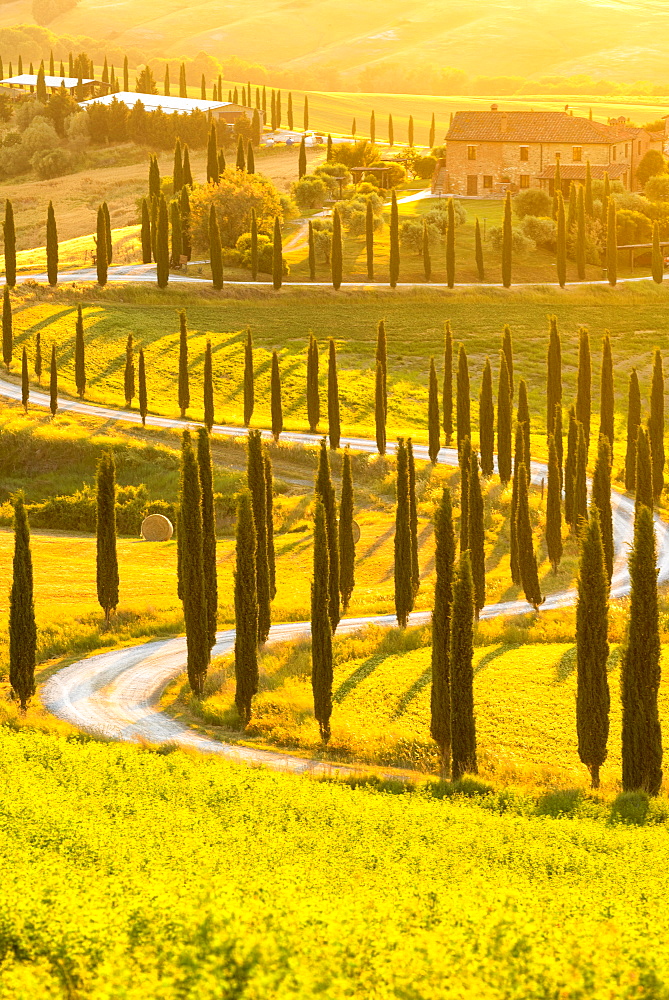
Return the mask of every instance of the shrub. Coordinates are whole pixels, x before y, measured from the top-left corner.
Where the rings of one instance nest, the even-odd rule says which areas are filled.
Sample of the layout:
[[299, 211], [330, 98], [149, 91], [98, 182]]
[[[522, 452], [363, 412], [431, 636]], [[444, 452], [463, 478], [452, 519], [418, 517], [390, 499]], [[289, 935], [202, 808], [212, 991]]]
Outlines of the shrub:
[[368, 166], [377, 163], [380, 159], [380, 155], [376, 147], [368, 139], [363, 139], [353, 143], [341, 143], [333, 145], [332, 152], [333, 160], [348, 167], [357, 166]]
[[330, 189], [329, 185], [324, 178], [314, 175], [306, 175], [293, 185], [293, 191], [295, 199], [299, 207], [302, 212], [322, 208], [328, 196]]
[[69, 172], [73, 169], [74, 162], [72, 153], [66, 149], [60, 148], [35, 153], [32, 157], [31, 165], [40, 179], [48, 179], [60, 176]]
[[430, 155], [429, 156], [419, 157], [416, 159], [413, 165], [413, 170], [416, 177], [427, 180], [432, 178], [437, 162], [436, 158]]
[[388, 168], [388, 184], [390, 188], [394, 188], [405, 182], [407, 174], [405, 167], [401, 164], [397, 163], [391, 163]]
[[649, 807], [649, 796], [644, 792], [623, 792], [616, 797], [611, 808], [611, 821], [637, 825], [645, 825]]
[[38, 152], [44, 152], [55, 148], [60, 145], [60, 140], [53, 125], [45, 118], [41, 117], [35, 117], [29, 126], [23, 132], [21, 145], [26, 153], [31, 157]]
[[251, 209], [255, 208], [259, 229], [269, 229], [273, 226], [275, 217], [282, 218], [281, 204], [279, 194], [272, 181], [260, 174], [250, 174], [228, 169], [222, 174], [219, 185], [210, 184], [194, 188], [191, 198], [191, 228], [194, 254], [206, 254], [209, 247], [209, 217], [211, 204], [215, 205], [223, 247], [234, 247], [239, 236], [249, 231], [251, 222]]
[[[513, 254], [521, 257], [526, 255], [536, 248], [535, 242], [519, 229], [513, 229], [512, 234], [512, 242]], [[503, 232], [502, 227], [493, 227], [489, 229], [489, 238], [491, 247], [496, 253], [501, 254], [503, 241]]]
[[[258, 233], [258, 271], [271, 275], [273, 267], [273, 239], [267, 235]], [[238, 265], [251, 270], [251, 233], [245, 233], [237, 239], [236, 249], [238, 256]], [[290, 272], [289, 266], [284, 257], [283, 264], [283, 275], [288, 276]]]
[[[399, 235], [402, 248], [414, 251], [420, 256], [422, 256], [423, 250], [423, 222], [407, 221], [401, 224]], [[427, 224], [429, 245], [434, 246], [440, 242], [441, 236], [440, 230], [434, 225]]]
[[517, 193], [513, 200], [513, 207], [517, 216], [521, 219], [529, 215], [540, 217], [550, 216], [552, 213], [552, 198], [545, 190], [536, 188], [530, 188]]
[[642, 158], [638, 165], [636, 172], [636, 176], [640, 184], [644, 187], [649, 179], [666, 173], [666, 163], [663, 154], [658, 150], [649, 149]]
[[647, 181], [644, 187], [644, 194], [652, 201], [669, 201], [669, 174], [662, 174], [664, 175], [653, 176]]
[[550, 816], [555, 818], [575, 813], [581, 803], [584, 795], [580, 789], [563, 789], [545, 793], [538, 801], [536, 811], [538, 815]]
[[557, 229], [556, 222], [551, 218], [543, 218], [530, 215], [526, 215], [521, 223], [520, 230], [538, 246], [547, 249], [554, 250], [556, 246], [556, 233]]
[[628, 244], [650, 242], [652, 234], [652, 224], [650, 219], [646, 215], [639, 212], [624, 209], [617, 212], [617, 228], [619, 244]]
[[[438, 201], [437, 205], [423, 216], [429, 225], [435, 225], [443, 235], [446, 231], [448, 223], [448, 199], [443, 199]], [[452, 199], [454, 212], [455, 223], [456, 227], [465, 224], [467, 217], [467, 212], [461, 203], [457, 199]]]
[[330, 264], [333, 223], [331, 219], [317, 218], [312, 221], [312, 226], [314, 238], [314, 243], [316, 254], [321, 256], [323, 260], [326, 264]]

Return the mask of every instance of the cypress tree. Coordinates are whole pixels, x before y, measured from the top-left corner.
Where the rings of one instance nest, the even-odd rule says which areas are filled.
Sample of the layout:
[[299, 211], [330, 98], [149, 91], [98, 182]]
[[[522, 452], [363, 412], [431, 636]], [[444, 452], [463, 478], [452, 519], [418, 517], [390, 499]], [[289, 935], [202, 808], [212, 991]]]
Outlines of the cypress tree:
[[410, 114], [408, 124], [408, 143], [410, 148], [413, 148], [414, 144], [414, 127], [413, 116]]
[[307, 354], [307, 385], [306, 389], [307, 411], [310, 433], [315, 433], [320, 419], [319, 369], [319, 362], [318, 343], [312, 332], [310, 332]]
[[142, 256], [142, 262], [146, 264], [151, 263], [152, 259], [151, 227], [149, 209], [147, 200], [145, 197], [142, 201], [141, 236]]
[[576, 249], [576, 256], [577, 272], [579, 281], [584, 281], [586, 274], [585, 219], [585, 212], [584, 191], [583, 186], [579, 186], [577, 214]]
[[266, 512], [267, 534], [267, 550], [270, 588], [270, 599], [274, 600], [276, 593], [276, 564], [274, 540], [274, 517], [273, 512], [274, 490], [274, 483], [271, 459], [265, 449], [264, 456], [264, 465], [266, 489]]
[[492, 372], [489, 358], [487, 356], [484, 368], [479, 403], [479, 421], [480, 455], [481, 469], [484, 476], [488, 478], [493, 475], [494, 467], [494, 408], [493, 395]]
[[554, 190], [555, 194], [562, 192], [562, 188], [561, 167], [560, 160], [558, 156], [556, 156], [555, 161], [554, 184]]
[[475, 612], [477, 620], [481, 610], [485, 605], [485, 544], [484, 505], [479, 472], [479, 463], [476, 451], [472, 449], [470, 461], [469, 490], [469, 545], [475, 600]]
[[433, 112], [432, 116], [429, 134], [429, 148], [434, 149], [436, 128], [435, 116]]
[[602, 199], [602, 215], [601, 217], [604, 228], [606, 228], [608, 219], [608, 211], [610, 195], [610, 181], [608, 171], [605, 171], [604, 176], [604, 187]]
[[389, 114], [388, 125], [388, 143], [391, 148], [394, 146], [394, 132], [392, 114]]
[[442, 420], [446, 446], [450, 446], [453, 432], [453, 404], [452, 381], [453, 355], [453, 339], [450, 321], [446, 321], [445, 328], [444, 369], [442, 396], [442, 404], [443, 416]]
[[171, 237], [171, 258], [172, 266], [176, 268], [180, 267], [181, 263], [181, 258], [183, 250], [181, 224], [181, 216], [179, 202], [175, 200], [171, 202], [170, 207]]
[[585, 195], [585, 210], [588, 216], [592, 218], [594, 214], [592, 184], [592, 178], [590, 162], [589, 159], [586, 163]]
[[376, 363], [380, 365], [383, 373], [383, 396], [384, 418], [387, 418], [388, 403], [387, 390], [387, 338], [385, 326], [385, 320], [379, 320], [377, 331], [376, 352], [375, 357]]
[[476, 733], [473, 698], [473, 645], [474, 589], [469, 551], [463, 551], [460, 556], [458, 570], [454, 580], [451, 625], [450, 671], [451, 675], [451, 704], [452, 780], [459, 781], [465, 773], [478, 773], [476, 749]]
[[598, 452], [592, 482], [591, 509], [596, 510], [598, 518], [606, 570], [609, 586], [612, 578], [614, 559], [614, 546], [611, 498], [611, 473], [612, 455], [609, 441], [606, 436], [600, 435], [598, 447]]
[[390, 225], [390, 254], [389, 258], [390, 274], [390, 287], [395, 288], [399, 279], [400, 265], [399, 232], [399, 218], [396, 192], [393, 187], [392, 195]]
[[170, 96], [170, 86], [169, 69], [169, 65], [166, 65], [165, 69], [164, 84], [164, 96]]
[[539, 582], [536, 556], [534, 551], [529, 507], [528, 486], [528, 476], [523, 463], [519, 470], [517, 521], [516, 525], [518, 546], [518, 558], [521, 582], [526, 599], [536, 610], [543, 602]]
[[35, 352], [34, 371], [38, 381], [41, 385], [42, 367], [41, 334], [40, 331], [37, 331], [35, 338]]
[[247, 169], [246, 168], [244, 145], [243, 137], [239, 134], [238, 139], [236, 161], [236, 170], [243, 172]]
[[276, 94], [276, 111], [277, 125], [280, 129], [282, 122], [281, 94], [280, 88]]
[[8, 285], [5, 285], [3, 295], [3, 319], [2, 323], [3, 329], [3, 362], [8, 369], [12, 361], [13, 349], [13, 320], [11, 304]]
[[614, 199], [609, 199], [608, 204], [607, 243], [607, 249], [606, 258], [608, 279], [610, 286], [615, 286], [617, 282], [617, 230], [616, 207]]
[[12, 582], [9, 601], [9, 622], [8, 627], [9, 649], [9, 677], [11, 688], [19, 700], [22, 710], [26, 711], [27, 703], [35, 692], [35, 672], [37, 637], [34, 606], [32, 559], [30, 545], [30, 531], [22, 494], [14, 500], [14, 545]]
[[579, 534], [583, 525], [587, 520], [587, 447], [584, 430], [582, 424], [578, 423], [578, 433], [574, 485], [574, 517], [573, 526]]
[[183, 150], [183, 182], [184, 186], [193, 187], [193, 180], [190, 162], [190, 154], [188, 145], [184, 145]]
[[308, 258], [310, 278], [311, 281], [315, 281], [316, 277], [316, 257], [315, 240], [312, 220], [309, 220], [308, 227]]
[[599, 433], [604, 435], [612, 447], [614, 438], [614, 387], [613, 364], [610, 337], [607, 330], [603, 339], [601, 383], [600, 394], [600, 426]]
[[333, 147], [331, 135], [329, 133], [327, 137], [326, 154], [326, 162], [332, 162], [332, 147]]
[[509, 522], [510, 544], [510, 570], [513, 583], [519, 587], [521, 583], [518, 544], [517, 522], [520, 475], [521, 467], [524, 467], [524, 425], [517, 421], [515, 432], [514, 469], [513, 473], [511, 505]]
[[355, 583], [355, 544], [353, 523], [354, 503], [350, 452], [347, 445], [343, 456], [342, 479], [339, 526], [340, 564], [340, 590], [342, 605], [342, 613], [346, 615]]
[[50, 200], [48, 208], [46, 228], [46, 241], [47, 273], [49, 284], [53, 287], [57, 285], [58, 279], [58, 264], [59, 260], [58, 247], [58, 240], [55, 216], [52, 202]]
[[564, 199], [561, 190], [557, 195], [557, 225], [556, 248], [556, 254], [557, 276], [560, 287], [564, 287], [567, 279], [567, 230], [565, 217]]
[[304, 132], [308, 131], [309, 127], [309, 110], [308, 97], [306, 94], [304, 98], [303, 119], [303, 130]]
[[502, 267], [502, 282], [505, 288], [510, 287], [512, 278], [512, 242], [513, 238], [512, 223], [512, 209], [510, 192], [507, 191], [505, 200], [503, 224]]
[[636, 369], [632, 369], [629, 380], [627, 428], [625, 469], [625, 489], [629, 492], [634, 492], [636, 487], [636, 456], [638, 432], [641, 421], [641, 401], [639, 381]]
[[429, 241], [429, 233], [427, 224], [424, 220], [423, 225], [423, 234], [422, 251], [424, 271], [425, 278], [428, 283], [431, 279], [432, 269]]
[[451, 741], [451, 691], [450, 646], [451, 616], [453, 600], [453, 571], [455, 555], [455, 545], [450, 492], [445, 486], [434, 520], [435, 546], [435, 588], [432, 621], [431, 676], [431, 710], [430, 733], [439, 750], [442, 775], [446, 775], [450, 767]]
[[342, 282], [343, 266], [343, 251], [341, 221], [339, 211], [335, 206], [333, 214], [332, 247], [331, 252], [331, 260], [332, 282], [333, 286], [337, 291], [340, 287]]
[[275, 216], [274, 225], [273, 248], [273, 286], [276, 291], [282, 287], [283, 274], [283, 259], [281, 230], [279, 218]]
[[117, 608], [119, 597], [119, 578], [116, 545], [116, 475], [113, 454], [110, 452], [103, 455], [98, 465], [96, 486], [97, 498], [97, 593], [98, 601], [104, 612], [106, 626], [109, 627], [111, 612]]
[[460, 451], [464, 439], [471, 436], [470, 403], [470, 386], [467, 356], [463, 344], [460, 343], [458, 361], [457, 384], [457, 433], [458, 451]]
[[166, 288], [169, 280], [169, 224], [167, 207], [164, 196], [161, 195], [158, 210], [158, 218], [156, 240], [156, 249], [157, 283], [160, 288]]
[[469, 545], [469, 484], [471, 460], [471, 443], [469, 437], [464, 440], [459, 459], [460, 473], [460, 550], [462, 552], [468, 549]]
[[637, 512], [635, 519], [634, 542], [629, 561], [631, 592], [628, 631], [622, 657], [621, 682], [622, 704], [622, 782], [624, 791], [642, 790], [653, 796], [659, 792], [662, 780], [662, 743], [657, 700], [660, 681], [660, 647], [655, 538], [652, 511], [643, 505]]
[[327, 528], [327, 515], [322, 502], [317, 499], [315, 504], [314, 519], [314, 565], [311, 592], [312, 681], [312, 687], [314, 703], [314, 714], [319, 724], [321, 739], [326, 745], [330, 738], [330, 720], [332, 709], [333, 661], [332, 648], [332, 634], [329, 616], [329, 604], [328, 581], [330, 574], [330, 552]]
[[565, 506], [565, 520], [571, 526], [576, 526], [575, 511], [575, 486], [578, 440], [578, 423], [576, 419], [574, 407], [570, 406], [567, 442], [567, 456], [565, 465], [564, 480]]
[[318, 468], [315, 486], [316, 498], [320, 500], [324, 507], [328, 549], [330, 556], [328, 588], [329, 592], [328, 611], [332, 632], [334, 632], [340, 620], [340, 585], [338, 528], [335, 492], [331, 478], [328, 452], [325, 439], [321, 440]]
[[207, 183], [218, 184], [220, 179], [218, 160], [218, 153], [216, 127], [212, 122], [209, 132], [207, 150]]
[[562, 414], [562, 408], [560, 404], [556, 404], [554, 421], [553, 426], [553, 433], [560, 480], [560, 489], [562, 489], [563, 483], [563, 437]]
[[437, 378], [433, 357], [430, 360], [428, 402], [428, 440], [429, 438], [428, 451], [430, 460], [434, 465], [437, 460], [440, 449], [440, 421]]
[[386, 452], [386, 424], [384, 400], [384, 381], [383, 370], [380, 363], [377, 360], [375, 375], [375, 430], [377, 449], [379, 454], [383, 456]]
[[102, 206], [105, 219], [105, 230], [107, 246], [107, 258], [108, 264], [111, 264], [113, 259], [113, 249], [111, 225], [110, 215], [107, 202], [103, 201]]
[[446, 257], [447, 283], [449, 288], [453, 288], [455, 279], [455, 225], [454, 202], [452, 196], [448, 200], [447, 224], [446, 245]]
[[656, 348], [654, 356], [650, 402], [650, 415], [648, 423], [649, 438], [652, 460], [652, 471], [653, 491], [655, 502], [659, 501], [664, 485], [664, 467], [665, 461], [664, 438], [665, 409], [664, 402], [664, 376], [662, 359], [660, 351]]
[[562, 540], [562, 520], [560, 474], [554, 436], [551, 434], [548, 441], [549, 453], [547, 483], [546, 528], [546, 543], [548, 557], [552, 567], [553, 573], [557, 573], [562, 556], [563, 549]]
[[531, 455], [530, 436], [530, 419], [528, 402], [526, 385], [524, 379], [520, 379], [519, 384], [519, 390], [518, 405], [516, 417], [517, 421], [523, 425], [523, 441], [524, 447], [522, 461], [525, 464], [526, 470], [530, 475], [530, 459]]
[[190, 405], [188, 349], [186, 312], [181, 309], [179, 313], [180, 328], [179, 351], [178, 384], [178, 402], [181, 420], [185, 418], [187, 409]]
[[6, 283], [9, 287], [14, 288], [16, 284], [16, 239], [13, 206], [10, 200], [6, 199], [5, 207], [4, 234], [5, 268], [5, 273]]
[[277, 444], [283, 429], [283, 422], [280, 373], [278, 355], [275, 349], [272, 354], [271, 385], [271, 422], [272, 434]]
[[183, 187], [183, 170], [182, 151], [180, 137], [176, 138], [174, 152], [173, 179], [173, 191], [174, 195], [178, 195]]
[[599, 769], [606, 759], [609, 724], [610, 699], [607, 675], [608, 645], [608, 590], [601, 534], [597, 514], [593, 513], [582, 535], [578, 582], [576, 638], [577, 685], [576, 714], [579, 758], [589, 768], [593, 790], [599, 788]]
[[102, 206], [98, 208], [97, 219], [96, 254], [97, 281], [102, 286], [106, 285], [107, 281], [107, 271], [108, 267], [107, 250], [106, 222]]
[[214, 398], [213, 371], [211, 341], [207, 339], [205, 351], [203, 379], [203, 407], [204, 423], [208, 433], [211, 433], [215, 419]]
[[206, 75], [202, 74], [201, 79], [201, 92], [200, 96], [201, 100], [207, 100], [206, 87], [206, 81], [205, 76]]
[[256, 553], [256, 581], [258, 605], [258, 630], [257, 641], [259, 646], [265, 643], [269, 634], [271, 623], [271, 593], [269, 571], [267, 534], [267, 488], [261, 436], [260, 430], [250, 430], [248, 434], [247, 478], [252, 503], [257, 542]]
[[475, 257], [477, 270], [478, 280], [482, 282], [485, 281], [485, 272], [482, 240], [480, 226], [478, 216], [475, 223]]
[[288, 130], [292, 131], [294, 130], [293, 111], [292, 93], [290, 90], [288, 96], [287, 112]]
[[126, 355], [124, 373], [124, 395], [126, 407], [131, 407], [133, 399], [135, 395], [135, 376], [134, 357], [133, 336], [131, 332], [127, 337], [126, 348]]
[[370, 116], [370, 140], [372, 144], [375, 144], [375, 113], [373, 109]]
[[498, 469], [501, 481], [505, 486], [510, 481], [512, 470], [512, 399], [506, 353], [503, 349], [500, 353], [500, 370], [498, 390], [497, 423], [497, 449]]
[[579, 344], [576, 405], [576, 419], [583, 425], [586, 443], [589, 444], [591, 419], [591, 359], [589, 335], [587, 329], [582, 327], [579, 331]]
[[300, 144], [298, 160], [298, 179], [300, 179], [307, 174], [307, 167], [306, 146], [305, 137], [303, 134]]
[[84, 398], [86, 387], [85, 354], [84, 331], [82, 310], [81, 305], [78, 305], [75, 335], [75, 384], [80, 398]]
[[254, 108], [251, 126], [251, 130], [250, 149], [257, 148], [260, 146], [262, 133], [262, 129], [259, 108]]
[[214, 289], [219, 290], [223, 288], [223, 269], [222, 250], [220, 234], [216, 212], [214, 205], [212, 204], [210, 209], [209, 224], [209, 234], [210, 262], [212, 277], [212, 282]]
[[636, 469], [636, 496], [635, 511], [641, 506], [646, 506], [652, 509], [653, 505], [652, 472], [652, 463], [648, 431], [642, 425], [638, 427]]
[[252, 208], [251, 213], [251, 264], [252, 280], [257, 281], [258, 265], [258, 229], [256, 212], [255, 208]]
[[58, 379], [56, 355], [56, 349], [55, 344], [52, 344], [50, 372], [50, 412], [54, 418], [58, 409]]
[[367, 281], [374, 281], [374, 214], [371, 200], [368, 199], [366, 207], [366, 234], [365, 232], [366, 245]]
[[557, 320], [556, 316], [550, 316], [550, 323], [549, 344], [547, 358], [547, 371], [546, 394], [547, 404], [546, 415], [547, 437], [553, 433], [556, 407], [562, 403], [562, 372], [561, 341], [557, 325]]
[[146, 382], [146, 375], [144, 353], [142, 348], [139, 349], [138, 372], [138, 388], [139, 408], [143, 427], [146, 423], [146, 418], [148, 411], [148, 402]]
[[502, 343], [502, 349], [505, 354], [508, 372], [510, 398], [513, 400], [514, 394], [514, 369], [513, 348], [511, 331], [509, 326], [506, 323], [503, 330]]
[[27, 350], [24, 345], [22, 355], [21, 387], [22, 397], [22, 404], [26, 413], [28, 412], [29, 392], [30, 386], [28, 365]]
[[251, 421], [254, 409], [255, 400], [254, 395], [253, 343], [250, 328], [248, 328], [244, 351], [244, 426], [248, 427]]
[[159, 199], [161, 192], [161, 181], [158, 161], [156, 155], [150, 155], [149, 164], [149, 200]]
[[652, 247], [652, 275], [654, 282], [661, 284], [663, 280], [664, 268], [664, 260], [660, 244], [659, 224], [657, 220], [653, 222]]
[[396, 616], [400, 628], [406, 627], [409, 615], [413, 609], [414, 595], [412, 584], [412, 553], [410, 521], [409, 479], [407, 450], [403, 437], [398, 440], [397, 457], [397, 478], [396, 519], [394, 545], [394, 583]]
[[209, 637], [209, 621], [203, 557], [202, 501], [198, 467], [188, 430], [183, 432], [178, 524], [181, 588], [185, 624], [187, 651], [187, 671], [190, 686], [196, 697], [202, 697], [210, 654]]
[[198, 432], [197, 458], [201, 496], [202, 522], [203, 571], [206, 600], [208, 639], [210, 651], [214, 647], [216, 640], [218, 602], [216, 542], [216, 524], [214, 500], [213, 473], [208, 429], [201, 427]]
[[335, 342], [330, 337], [329, 342], [328, 377], [328, 431], [331, 450], [338, 450], [341, 435], [340, 414], [340, 409]]
[[411, 563], [412, 587], [414, 598], [420, 587], [420, 577], [418, 545], [418, 524], [417, 507], [415, 462], [412, 441], [410, 437], [407, 442], [409, 493], [410, 530], [411, 540]]

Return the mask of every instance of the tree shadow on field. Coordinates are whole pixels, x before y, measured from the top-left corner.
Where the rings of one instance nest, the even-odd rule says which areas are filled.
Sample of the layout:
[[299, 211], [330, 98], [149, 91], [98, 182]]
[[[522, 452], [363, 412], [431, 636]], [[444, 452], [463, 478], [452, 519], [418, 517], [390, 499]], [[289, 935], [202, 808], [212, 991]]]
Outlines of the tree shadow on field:
[[394, 522], [380, 535], [372, 543], [365, 552], [356, 557], [356, 564], [360, 563], [374, 554], [390, 537], [394, 535], [395, 529]]
[[576, 671], [577, 655], [576, 646], [574, 645], [564, 652], [557, 662], [555, 670], [555, 680], [559, 683], [563, 683]]
[[518, 645], [506, 644], [502, 644], [493, 648], [484, 654], [475, 666], [473, 670], [474, 676], [481, 672], [494, 660], [514, 648], [519, 648]]
[[370, 675], [385, 658], [384, 654], [376, 653], [365, 660], [360, 665], [349, 677], [344, 680], [333, 694], [333, 703], [340, 703], [365, 679]]
[[404, 693], [399, 700], [392, 714], [393, 719], [401, 716], [406, 710], [411, 701], [413, 701], [428, 684], [431, 679], [431, 667], [427, 667], [423, 672]]
[[[36, 332], [50, 327], [55, 322], [59, 320], [72, 315], [76, 315], [76, 307], [66, 307], [40, 320], [26, 328], [25, 333], [27, 334]], [[22, 310], [20, 306], [19, 309], [14, 311], [15, 315]]]

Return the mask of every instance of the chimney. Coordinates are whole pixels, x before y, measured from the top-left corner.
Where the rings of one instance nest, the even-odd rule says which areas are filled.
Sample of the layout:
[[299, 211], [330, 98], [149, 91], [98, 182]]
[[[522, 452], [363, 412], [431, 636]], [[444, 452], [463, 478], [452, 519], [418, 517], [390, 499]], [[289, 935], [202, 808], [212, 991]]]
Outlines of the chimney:
[[498, 110], [498, 105], [496, 104], [492, 104], [490, 108], [491, 112], [497, 112]]

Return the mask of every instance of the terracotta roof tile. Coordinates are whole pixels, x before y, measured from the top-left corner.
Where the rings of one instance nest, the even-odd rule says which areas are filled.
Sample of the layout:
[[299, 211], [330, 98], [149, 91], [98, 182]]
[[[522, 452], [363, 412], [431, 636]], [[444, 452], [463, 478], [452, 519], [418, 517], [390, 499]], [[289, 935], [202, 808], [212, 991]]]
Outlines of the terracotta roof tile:
[[621, 125], [611, 126], [570, 115], [564, 112], [488, 111], [465, 111], [456, 113], [446, 136], [446, 141], [558, 142], [581, 144], [588, 143], [609, 143], [619, 141], [636, 133], [636, 129]]
[[[629, 165], [625, 163], [611, 163], [607, 165], [591, 165], [591, 178], [602, 180], [607, 171], [611, 180], [621, 178], [625, 172], [629, 170]], [[560, 171], [563, 180], [586, 180], [586, 163], [579, 164], [561, 164]], [[540, 179], [552, 179], [555, 174], [555, 165], [551, 164], [545, 167], [538, 177]]]

